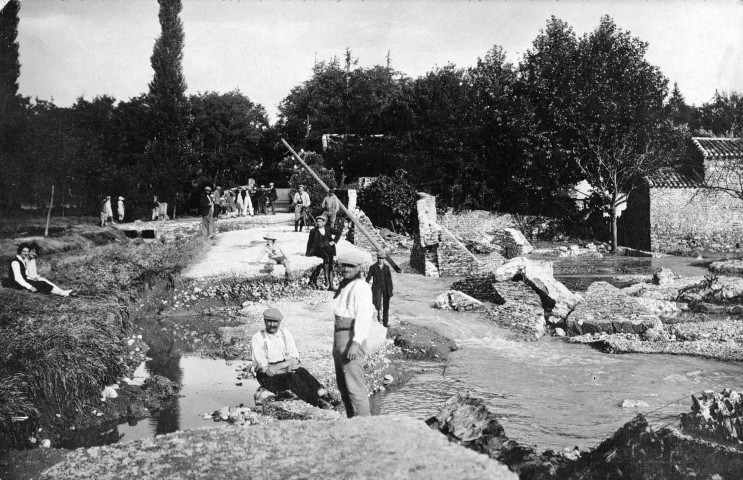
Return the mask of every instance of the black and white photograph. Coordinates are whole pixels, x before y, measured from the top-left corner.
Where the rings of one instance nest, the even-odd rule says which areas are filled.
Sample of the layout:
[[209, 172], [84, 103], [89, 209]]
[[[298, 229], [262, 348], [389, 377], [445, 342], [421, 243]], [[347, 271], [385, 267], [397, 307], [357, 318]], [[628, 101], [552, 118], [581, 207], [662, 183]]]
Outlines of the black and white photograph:
[[743, 476], [743, 0], [0, 0], [0, 263], [0, 480], [255, 479], [740, 480]]

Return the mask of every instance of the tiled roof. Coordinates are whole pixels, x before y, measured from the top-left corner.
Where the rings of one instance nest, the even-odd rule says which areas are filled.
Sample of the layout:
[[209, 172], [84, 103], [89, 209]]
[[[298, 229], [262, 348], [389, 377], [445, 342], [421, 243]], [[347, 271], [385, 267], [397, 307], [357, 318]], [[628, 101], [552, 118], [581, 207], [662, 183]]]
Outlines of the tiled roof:
[[648, 176], [647, 180], [650, 188], [695, 188], [701, 184], [690, 175], [680, 173], [674, 170], [664, 169], [656, 172]]
[[743, 138], [716, 138], [694, 137], [693, 141], [695, 145], [705, 158], [726, 158], [739, 157], [743, 158]]

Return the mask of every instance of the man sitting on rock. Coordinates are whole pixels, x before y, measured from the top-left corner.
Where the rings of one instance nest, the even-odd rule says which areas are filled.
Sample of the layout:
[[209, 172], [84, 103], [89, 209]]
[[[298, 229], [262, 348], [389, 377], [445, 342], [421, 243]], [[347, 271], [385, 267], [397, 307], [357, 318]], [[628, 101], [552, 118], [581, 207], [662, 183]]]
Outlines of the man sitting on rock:
[[252, 360], [256, 378], [262, 387], [285, 399], [299, 398], [312, 405], [322, 408], [333, 408], [332, 399], [323, 385], [304, 368], [300, 367], [299, 354], [292, 335], [279, 327], [283, 316], [280, 311], [274, 308], [269, 308], [263, 312], [265, 328], [254, 334], [251, 340]]

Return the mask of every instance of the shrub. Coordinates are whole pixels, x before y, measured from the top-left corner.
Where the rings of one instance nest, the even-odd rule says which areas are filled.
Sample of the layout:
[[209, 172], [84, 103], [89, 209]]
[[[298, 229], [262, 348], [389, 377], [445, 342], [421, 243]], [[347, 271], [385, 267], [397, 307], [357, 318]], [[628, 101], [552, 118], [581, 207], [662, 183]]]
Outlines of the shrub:
[[389, 228], [395, 232], [412, 233], [415, 222], [415, 212], [417, 196], [415, 188], [413, 187], [405, 170], [397, 169], [394, 176], [381, 175], [370, 185], [360, 191], [358, 197], [358, 205], [366, 214], [375, 226]]

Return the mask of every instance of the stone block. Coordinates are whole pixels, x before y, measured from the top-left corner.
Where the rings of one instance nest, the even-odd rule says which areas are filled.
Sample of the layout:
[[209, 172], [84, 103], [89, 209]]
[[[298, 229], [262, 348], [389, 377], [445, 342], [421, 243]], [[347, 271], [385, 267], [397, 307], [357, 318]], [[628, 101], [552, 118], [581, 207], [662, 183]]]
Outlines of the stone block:
[[595, 282], [589, 286], [581, 303], [579, 303], [567, 319], [568, 335], [580, 335], [590, 333], [629, 333], [640, 334], [650, 328], [661, 328], [661, 323], [659, 318], [622, 291], [606, 282]]
[[493, 242], [500, 247], [500, 253], [504, 255], [507, 258], [513, 258], [531, 253], [534, 249], [533, 247], [519, 230], [511, 228], [506, 228], [499, 231], [495, 232]]
[[482, 311], [484, 308], [484, 304], [480, 301], [462, 292], [455, 290], [449, 290], [436, 297], [435, 307], [441, 309], [452, 309], [456, 311]]

